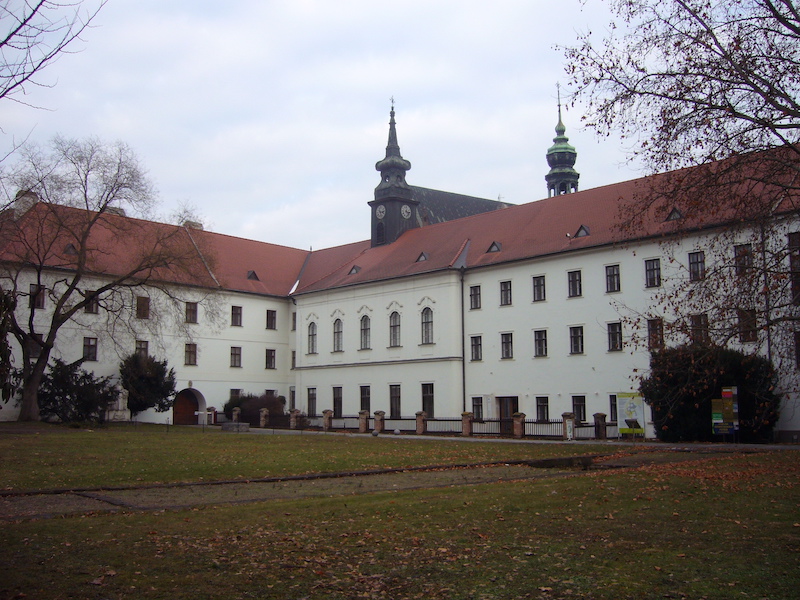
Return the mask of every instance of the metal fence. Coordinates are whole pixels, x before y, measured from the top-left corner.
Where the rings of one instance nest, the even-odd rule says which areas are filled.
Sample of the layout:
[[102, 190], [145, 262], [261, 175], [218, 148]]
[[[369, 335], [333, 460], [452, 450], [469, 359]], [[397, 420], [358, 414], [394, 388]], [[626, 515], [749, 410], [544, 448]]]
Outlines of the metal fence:
[[[534, 419], [526, 419], [524, 423], [524, 437], [536, 439], [563, 439], [563, 420], [538, 421]], [[513, 419], [481, 419], [473, 420], [472, 435], [507, 437], [513, 436]], [[462, 418], [442, 418], [440, 419], [426, 419], [426, 430], [428, 434], [443, 435], [462, 435]], [[399, 418], [384, 418], [384, 432], [389, 433], [397, 431], [401, 433], [416, 433], [416, 417], [403, 417]], [[359, 431], [359, 416], [354, 416], [333, 417], [331, 424], [332, 431]], [[595, 439], [595, 425], [591, 423], [576, 423], [573, 430], [574, 439], [581, 440]], [[606, 426], [606, 438], [611, 439], [619, 437], [617, 422], [608, 422]], [[323, 429], [323, 416], [307, 417], [308, 425], [314, 429]], [[371, 416], [368, 420], [368, 431], [373, 431], [375, 424], [375, 418]]]

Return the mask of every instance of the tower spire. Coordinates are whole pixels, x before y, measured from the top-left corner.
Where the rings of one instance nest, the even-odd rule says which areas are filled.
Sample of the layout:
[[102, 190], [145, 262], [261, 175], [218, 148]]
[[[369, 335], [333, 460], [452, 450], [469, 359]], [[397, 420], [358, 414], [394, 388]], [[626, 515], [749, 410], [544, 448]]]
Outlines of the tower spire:
[[546, 156], [550, 169], [545, 178], [548, 186], [548, 196], [559, 195], [578, 191], [579, 174], [574, 168], [577, 156], [576, 149], [567, 142], [569, 138], [565, 135], [566, 129], [562, 120], [560, 93], [560, 84], [557, 84], [558, 110], [558, 121], [555, 130], [557, 136], [553, 139], [554, 143], [548, 150]]

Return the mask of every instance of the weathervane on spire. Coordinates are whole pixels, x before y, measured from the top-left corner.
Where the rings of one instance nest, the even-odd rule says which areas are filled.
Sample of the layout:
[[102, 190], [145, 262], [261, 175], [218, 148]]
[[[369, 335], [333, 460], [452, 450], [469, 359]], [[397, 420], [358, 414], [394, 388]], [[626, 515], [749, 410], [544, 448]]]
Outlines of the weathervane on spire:
[[556, 82], [557, 91], [558, 113], [559, 121], [561, 121], [561, 111], [560, 90], [560, 82]]

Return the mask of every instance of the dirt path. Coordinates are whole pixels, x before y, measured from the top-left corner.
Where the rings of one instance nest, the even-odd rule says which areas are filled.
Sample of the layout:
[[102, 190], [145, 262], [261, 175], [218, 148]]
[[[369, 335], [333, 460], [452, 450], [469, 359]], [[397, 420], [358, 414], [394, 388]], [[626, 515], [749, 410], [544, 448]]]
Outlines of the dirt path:
[[542, 479], [579, 474], [589, 467], [632, 468], [649, 464], [701, 459], [720, 455], [720, 452], [707, 453], [646, 452], [640, 454], [599, 457], [572, 457], [539, 461], [423, 468], [343, 474], [327, 474], [288, 478], [276, 478], [253, 481], [244, 481], [167, 484], [108, 489], [56, 490], [33, 492], [10, 492], [0, 495], [0, 520], [43, 518], [124, 510], [150, 510], [179, 509], [205, 505], [244, 503], [308, 497], [349, 495], [402, 490], [435, 488], [519, 480]]

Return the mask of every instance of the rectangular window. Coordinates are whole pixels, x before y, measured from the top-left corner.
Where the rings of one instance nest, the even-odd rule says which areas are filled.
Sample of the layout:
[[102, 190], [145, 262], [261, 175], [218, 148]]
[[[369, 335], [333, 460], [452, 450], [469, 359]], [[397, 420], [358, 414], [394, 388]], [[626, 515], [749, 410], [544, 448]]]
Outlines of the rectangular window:
[[539, 422], [549, 422], [549, 398], [546, 396], [536, 396], [536, 420]]
[[294, 331], [296, 330], [297, 317], [297, 313], [296, 312], [292, 312], [291, 323], [291, 330]]
[[792, 301], [795, 305], [800, 304], [800, 233], [792, 233], [788, 235], [788, 245], [790, 265], [790, 285]]
[[342, 418], [343, 414], [343, 400], [342, 387], [337, 386], [332, 388], [333, 402], [333, 418]]
[[570, 342], [570, 354], [584, 354], [584, 341], [583, 326], [574, 326], [569, 328]]
[[29, 307], [35, 309], [43, 309], [45, 305], [45, 287], [35, 284], [30, 284], [29, 289], [30, 296], [29, 301]]
[[482, 336], [471, 336], [470, 343], [471, 341], [471, 361], [482, 361]]
[[621, 322], [616, 322], [612, 323], [608, 323], [607, 327], [608, 341], [608, 351], [620, 351], [623, 349], [622, 328]]
[[606, 293], [620, 292], [621, 288], [620, 266], [618, 265], [609, 265], [605, 267], [606, 283]]
[[663, 320], [660, 318], [647, 319], [648, 350], [654, 350], [663, 348], [664, 344], [664, 333]]
[[150, 319], [150, 298], [146, 296], [138, 296], [136, 299], [136, 319]]
[[[89, 301], [84, 307], [84, 312], [88, 314], [99, 314], [99, 297], [95, 296], [89, 300]], [[84, 297], [89, 297], [96, 293], [94, 290], [87, 290], [84, 295]]]
[[500, 305], [503, 306], [512, 305], [512, 281], [504, 281], [500, 283]]
[[312, 388], [307, 388], [307, 413], [309, 417], [313, 417], [317, 416], [317, 399], [316, 388], [310, 387]]
[[184, 364], [188, 366], [192, 366], [197, 365], [197, 345], [194, 343], [186, 343], [184, 351]]
[[582, 278], [580, 269], [575, 271], [571, 271], [567, 273], [568, 277], [568, 297], [578, 297], [582, 296]]
[[97, 338], [91, 337], [83, 337], [83, 359], [86, 361], [97, 361]]
[[739, 341], [744, 342], [753, 342], [757, 341], [757, 315], [755, 310], [747, 309], [737, 309]]
[[243, 312], [241, 306], [231, 306], [231, 326], [242, 326], [242, 316]]
[[434, 383], [421, 383], [422, 405], [422, 410], [426, 413], [428, 418], [435, 418], [434, 405]]
[[198, 306], [197, 302], [185, 302], [185, 323], [198, 323]]
[[370, 386], [366, 385], [362, 385], [360, 388], [360, 410], [370, 412], [371, 410], [371, 393]]
[[538, 330], [534, 332], [534, 357], [543, 357], [547, 356], [547, 330]]
[[546, 288], [545, 275], [537, 276], [532, 278], [533, 292], [533, 301], [536, 302], [546, 301]]
[[649, 288], [657, 287], [661, 286], [661, 274], [660, 259], [649, 259], [645, 261], [645, 285]]
[[237, 368], [242, 366], [242, 347], [230, 347], [230, 366], [233, 367], [237, 367]]
[[703, 251], [697, 251], [688, 254], [689, 262], [689, 273], [690, 281], [699, 281], [705, 278], [705, 259]]
[[276, 369], [276, 349], [266, 349], [266, 353], [265, 368], [268, 369]]
[[586, 400], [585, 396], [572, 396], [572, 408], [575, 415], [576, 421], [581, 423], [586, 422]]
[[509, 359], [513, 358], [513, 333], [501, 333], [501, 359]]
[[745, 276], [749, 274], [753, 266], [753, 260], [752, 245], [749, 244], [734, 245], [734, 260], [735, 272], [737, 276]]
[[390, 419], [401, 419], [401, 386], [397, 384], [392, 384], [390, 387]]
[[472, 310], [481, 309], [481, 288], [480, 284], [475, 286], [470, 286], [470, 309]]
[[230, 399], [237, 399], [241, 397], [241, 394], [242, 390], [240, 389], [230, 389]]
[[148, 341], [140, 340], [136, 340], [135, 345], [135, 355], [145, 358], [149, 355], [149, 345]]
[[294, 349], [291, 352], [291, 363], [290, 368], [295, 370], [296, 366], [296, 359], [297, 353]]
[[704, 312], [703, 313], [690, 315], [690, 337], [692, 342], [696, 344], [704, 344], [709, 342], [710, 338], [708, 316]]
[[291, 386], [289, 392], [289, 409], [291, 410], [295, 410], [296, 408], [296, 391], [295, 387]]
[[483, 398], [481, 395], [476, 397], [472, 397], [472, 406], [473, 418], [476, 420], [483, 420], [484, 416], [483, 411]]
[[277, 311], [268, 309], [266, 312], [266, 329], [274, 330], [277, 329]]
[[609, 422], [615, 423], [618, 419], [617, 404], [617, 394], [609, 394]]

